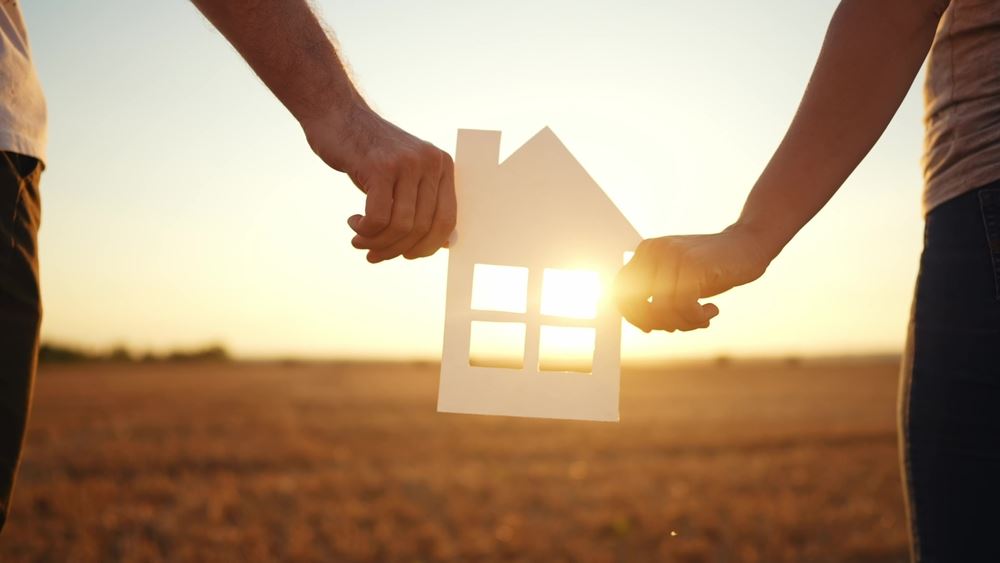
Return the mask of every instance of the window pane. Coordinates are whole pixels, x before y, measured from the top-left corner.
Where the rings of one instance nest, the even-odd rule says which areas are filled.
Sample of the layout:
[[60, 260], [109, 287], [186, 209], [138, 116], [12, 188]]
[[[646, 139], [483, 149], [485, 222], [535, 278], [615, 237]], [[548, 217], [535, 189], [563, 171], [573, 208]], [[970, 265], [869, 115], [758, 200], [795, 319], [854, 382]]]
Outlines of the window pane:
[[475, 264], [473, 274], [472, 309], [479, 310], [498, 311], [518, 313], [525, 313], [527, 308], [527, 297], [528, 269], [523, 267], [502, 266], [486, 264]]
[[544, 269], [541, 311], [544, 315], [586, 319], [596, 317], [597, 306], [601, 295], [601, 285], [598, 273], [593, 271], [574, 270]]
[[594, 328], [582, 327], [559, 327], [542, 325], [540, 331], [539, 358], [539, 371], [570, 371], [588, 373], [592, 373], [592, 367], [596, 332]]
[[492, 322], [472, 321], [471, 328], [469, 358], [469, 366], [496, 367], [520, 369], [524, 364], [525, 323]]

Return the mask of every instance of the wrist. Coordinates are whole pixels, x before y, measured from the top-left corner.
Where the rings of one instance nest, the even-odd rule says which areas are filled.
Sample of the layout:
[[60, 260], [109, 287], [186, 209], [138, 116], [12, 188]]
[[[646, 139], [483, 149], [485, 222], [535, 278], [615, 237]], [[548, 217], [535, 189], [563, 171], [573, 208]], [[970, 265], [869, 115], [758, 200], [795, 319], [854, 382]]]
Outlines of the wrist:
[[754, 254], [767, 265], [776, 258], [787, 243], [789, 239], [781, 235], [775, 224], [767, 219], [752, 219], [742, 215], [737, 221], [725, 229], [725, 232], [737, 235], [746, 240]]
[[348, 103], [335, 106], [323, 113], [298, 119], [311, 149], [331, 167], [341, 172], [350, 173], [362, 156], [367, 153], [377, 134], [381, 118], [358, 96]]

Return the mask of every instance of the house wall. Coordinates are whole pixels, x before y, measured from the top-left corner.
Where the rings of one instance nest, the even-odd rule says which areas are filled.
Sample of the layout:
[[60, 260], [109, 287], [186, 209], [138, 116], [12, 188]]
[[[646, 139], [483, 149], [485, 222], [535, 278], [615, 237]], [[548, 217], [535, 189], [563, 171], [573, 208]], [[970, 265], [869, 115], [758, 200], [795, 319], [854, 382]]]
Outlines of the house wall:
[[[598, 307], [596, 320], [560, 320], [549, 318], [554, 325], [593, 326], [595, 330], [595, 345], [591, 374], [538, 371], [539, 332], [543, 317], [540, 312], [542, 274], [545, 267], [565, 267], [565, 264], [527, 263], [511, 262], [506, 254], [479, 256], [474, 260], [459, 247], [449, 250], [448, 285], [439, 405], [441, 411], [598, 420], [617, 420], [620, 372], [620, 317], [610, 295], [613, 280], [621, 264], [620, 253], [616, 252], [602, 260], [596, 268], [606, 289]], [[515, 314], [471, 312], [473, 268], [476, 263], [485, 263], [529, 267], [528, 313], [519, 319]], [[519, 370], [500, 368], [472, 367], [469, 363], [471, 324], [474, 319], [526, 322], [524, 367]]]

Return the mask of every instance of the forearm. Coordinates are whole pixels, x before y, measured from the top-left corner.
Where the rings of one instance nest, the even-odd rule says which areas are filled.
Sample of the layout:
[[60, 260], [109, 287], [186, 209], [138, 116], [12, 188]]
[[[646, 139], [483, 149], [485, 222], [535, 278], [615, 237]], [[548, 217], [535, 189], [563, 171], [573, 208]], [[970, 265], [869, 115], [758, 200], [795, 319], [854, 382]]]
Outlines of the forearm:
[[237, 50], [271, 91], [300, 122], [329, 118], [331, 113], [345, 115], [359, 107], [367, 107], [353, 85], [339, 58], [334, 44], [305, 0], [193, 0], [194, 4]]
[[823, 207], [869, 151], [885, 129], [905, 96], [931, 45], [941, 13], [948, 2], [901, 0], [844, 0], [836, 10], [807, 89], [787, 133], [748, 197], [737, 225], [755, 234], [766, 253], [773, 258], [796, 233]]
[[300, 123], [311, 148], [329, 166], [345, 173], [366, 196], [365, 213], [352, 215], [347, 223], [356, 234], [351, 245], [366, 250], [371, 263], [403, 256], [408, 259], [429, 256], [445, 244], [455, 225], [456, 207], [452, 158], [441, 150], [386, 121], [372, 111], [357, 92], [339, 58], [334, 44], [305, 0], [191, 0], [240, 53], [266, 85]]

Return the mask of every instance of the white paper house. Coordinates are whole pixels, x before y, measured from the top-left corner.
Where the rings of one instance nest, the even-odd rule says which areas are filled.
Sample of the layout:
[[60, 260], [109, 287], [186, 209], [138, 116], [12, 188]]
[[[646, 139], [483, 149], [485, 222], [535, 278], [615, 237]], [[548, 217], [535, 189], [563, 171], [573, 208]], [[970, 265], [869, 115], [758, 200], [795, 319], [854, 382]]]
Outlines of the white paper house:
[[[642, 238], [549, 128], [543, 129], [500, 164], [500, 131], [459, 130], [455, 163], [458, 206], [456, 236], [449, 248], [447, 303], [438, 410], [447, 412], [613, 421], [618, 421], [621, 319], [609, 291], [626, 252], [634, 250]], [[476, 331], [482, 329], [485, 333], [513, 334], [513, 349], [523, 349], [510, 364], [484, 365], [469, 355]], [[558, 360], [546, 364], [547, 337], [558, 346], [560, 336], [568, 333], [594, 344], [592, 351], [584, 350], [584, 369], [560, 367]], [[491, 307], [489, 296], [482, 300], [473, 294], [474, 276], [478, 293], [480, 276], [500, 272], [491, 289], [500, 284], [506, 306]], [[589, 285], [598, 291], [588, 315], [586, 303], [565, 303], [588, 293]], [[557, 283], [569, 279], [569, 291], [561, 291]]]

